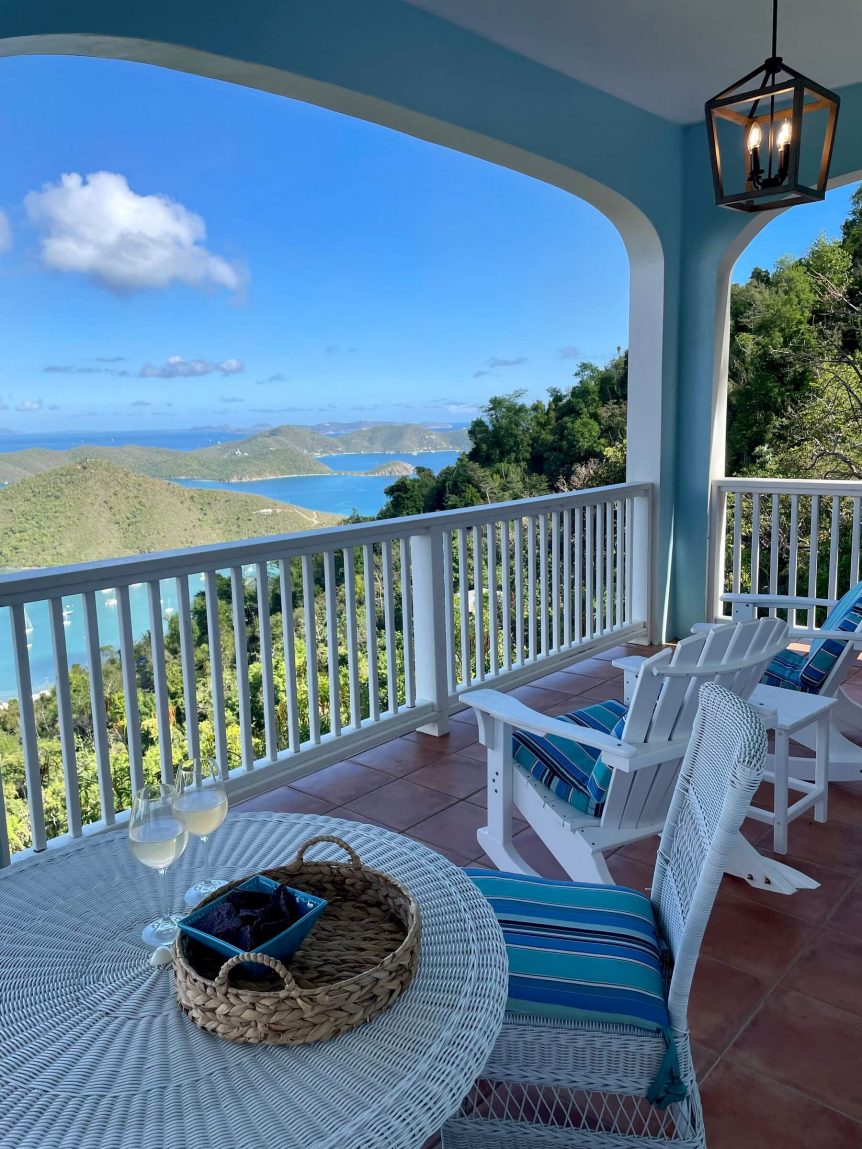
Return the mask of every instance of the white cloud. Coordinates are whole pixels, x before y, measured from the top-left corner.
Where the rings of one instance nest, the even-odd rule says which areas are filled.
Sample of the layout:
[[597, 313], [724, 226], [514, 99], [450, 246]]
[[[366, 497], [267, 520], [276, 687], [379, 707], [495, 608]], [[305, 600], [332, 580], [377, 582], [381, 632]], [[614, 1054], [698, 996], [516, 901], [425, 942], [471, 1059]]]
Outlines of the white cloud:
[[40, 255], [44, 265], [50, 269], [87, 275], [98, 283], [122, 295], [167, 287], [175, 281], [195, 287], [221, 286], [234, 291], [241, 286], [237, 268], [205, 247], [206, 227], [203, 218], [164, 195], [140, 195], [131, 190], [124, 175], [102, 171], [82, 177], [79, 173], [62, 174], [59, 183], [45, 184], [41, 190], [28, 192], [24, 202], [28, 217], [42, 234]]
[[199, 377], [217, 373], [226, 376], [242, 373], [245, 369], [243, 361], [235, 358], [229, 358], [219, 362], [200, 359], [188, 360], [179, 355], [169, 356], [164, 365], [157, 366], [147, 362], [139, 371], [140, 377], [149, 378]]
[[40, 411], [44, 406], [42, 398], [20, 401], [16, 406], [16, 411], [21, 412], [31, 412]]
[[4, 212], [0, 209], [0, 253], [7, 251], [11, 248], [12, 242], [11, 229], [8, 218]]

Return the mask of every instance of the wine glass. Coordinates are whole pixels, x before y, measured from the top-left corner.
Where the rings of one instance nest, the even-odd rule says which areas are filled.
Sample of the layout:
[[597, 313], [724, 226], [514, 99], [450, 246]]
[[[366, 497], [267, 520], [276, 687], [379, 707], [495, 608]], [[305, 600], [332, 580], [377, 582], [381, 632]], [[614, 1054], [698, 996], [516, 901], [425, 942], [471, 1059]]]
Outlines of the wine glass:
[[219, 889], [228, 879], [212, 877], [210, 873], [209, 844], [210, 835], [224, 822], [228, 808], [228, 798], [214, 758], [196, 758], [182, 764], [177, 770], [175, 781], [176, 795], [174, 806], [184, 820], [189, 832], [201, 840], [204, 847], [203, 877], [185, 892], [185, 903], [190, 906], [198, 904], [203, 898]]
[[144, 928], [141, 936], [144, 942], [155, 947], [171, 944], [177, 933], [178, 915], [172, 915], [169, 910], [168, 891], [165, 876], [167, 868], [185, 851], [188, 835], [183, 817], [175, 808], [176, 790], [171, 784], [147, 785], [137, 792], [133, 801], [129, 826], [129, 846], [135, 857], [147, 867], [157, 870], [160, 876], [161, 915]]

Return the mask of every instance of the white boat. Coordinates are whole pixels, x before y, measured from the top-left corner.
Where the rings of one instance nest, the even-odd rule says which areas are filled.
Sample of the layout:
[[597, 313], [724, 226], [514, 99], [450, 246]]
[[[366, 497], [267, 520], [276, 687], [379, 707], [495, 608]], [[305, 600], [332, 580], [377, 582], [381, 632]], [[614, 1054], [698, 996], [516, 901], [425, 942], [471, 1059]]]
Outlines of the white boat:
[[64, 627], [67, 627], [71, 625], [72, 617], [72, 607], [64, 604], [62, 612], [63, 622]]
[[114, 597], [105, 600], [105, 605], [108, 607], [117, 607], [117, 599]]

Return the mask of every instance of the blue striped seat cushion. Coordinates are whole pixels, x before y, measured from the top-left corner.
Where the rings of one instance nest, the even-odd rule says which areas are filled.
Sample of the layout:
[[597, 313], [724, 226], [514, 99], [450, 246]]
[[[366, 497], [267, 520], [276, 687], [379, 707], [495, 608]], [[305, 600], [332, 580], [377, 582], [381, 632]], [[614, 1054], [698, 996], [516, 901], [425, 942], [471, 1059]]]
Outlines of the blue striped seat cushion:
[[[554, 736], [547, 737], [516, 729], [513, 736], [513, 754], [515, 762], [559, 797], [586, 814], [600, 817], [610, 783], [612, 771], [604, 762], [598, 749]], [[620, 702], [610, 700], [558, 716], [561, 721], [607, 733], [618, 738], [622, 736], [628, 708]]]
[[[800, 674], [801, 689], [810, 693], [818, 693], [825, 680], [831, 672], [838, 658], [846, 648], [846, 644], [839, 640], [827, 639], [813, 642]], [[849, 590], [836, 605], [824, 621], [822, 629], [855, 632], [862, 622], [862, 582]]]
[[664, 952], [650, 899], [644, 894], [624, 887], [578, 883], [468, 868], [469, 877], [489, 901], [502, 930], [509, 960], [508, 1013], [563, 1020], [630, 1025], [664, 1035], [669, 1050], [662, 1069], [662, 1084], [654, 1099], [676, 1100], [681, 1093], [666, 1001]]

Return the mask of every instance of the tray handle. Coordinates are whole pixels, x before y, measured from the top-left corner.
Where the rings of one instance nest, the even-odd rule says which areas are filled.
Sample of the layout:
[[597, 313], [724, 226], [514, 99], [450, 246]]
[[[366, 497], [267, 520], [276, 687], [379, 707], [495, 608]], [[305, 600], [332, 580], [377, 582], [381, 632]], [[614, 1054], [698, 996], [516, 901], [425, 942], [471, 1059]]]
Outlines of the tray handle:
[[214, 987], [218, 996], [224, 998], [228, 987], [228, 980], [230, 972], [236, 965], [247, 963], [260, 964], [269, 968], [279, 975], [283, 980], [285, 991], [294, 992], [297, 988], [294, 978], [284, 964], [277, 959], [261, 952], [245, 952], [233, 956], [224, 963], [214, 981]]
[[305, 859], [305, 852], [315, 844], [327, 842], [337, 845], [348, 854], [352, 868], [356, 870], [361, 869], [361, 862], [357, 853], [349, 844], [339, 837], [328, 835], [318, 835], [309, 839], [299, 847], [293, 865], [300, 865]]

